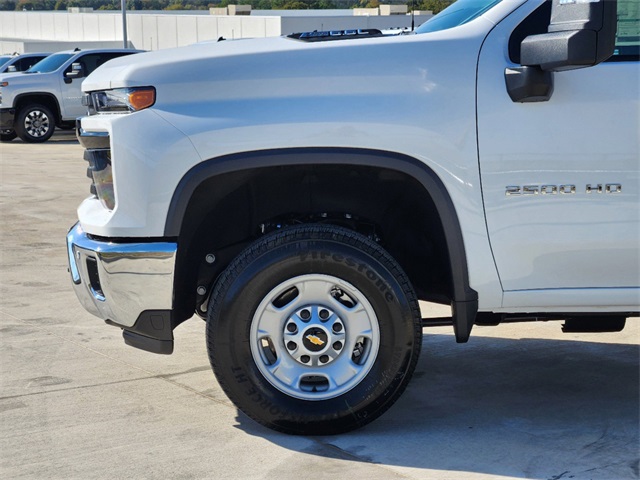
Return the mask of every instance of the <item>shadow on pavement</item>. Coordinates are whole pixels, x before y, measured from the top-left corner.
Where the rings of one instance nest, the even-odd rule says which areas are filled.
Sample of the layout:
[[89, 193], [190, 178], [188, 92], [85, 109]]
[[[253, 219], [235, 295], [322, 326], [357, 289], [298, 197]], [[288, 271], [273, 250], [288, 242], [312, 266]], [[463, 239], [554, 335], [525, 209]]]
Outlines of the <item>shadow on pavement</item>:
[[[327, 437], [309, 437], [319, 441], [318, 449], [306, 449], [305, 453], [324, 457], [444, 472], [471, 472], [493, 476], [558, 479], [563, 478], [638, 478], [639, 426], [639, 345], [536, 339], [509, 339], [473, 337], [468, 345], [456, 345], [449, 335], [426, 335], [423, 344], [423, 353], [410, 386], [398, 402], [381, 418], [360, 430], [339, 436]], [[237, 417], [240, 429], [297, 451], [295, 437], [277, 434], [256, 424], [240, 412]]]
[[[76, 138], [75, 129], [66, 130], [56, 129], [53, 135], [50, 139], [42, 143], [48, 144], [62, 145], [79, 144]], [[4, 146], [14, 144], [20, 144], [27, 145], [27, 143], [22, 141], [20, 138], [16, 138], [10, 142], [2, 142], [0, 145]], [[35, 143], [32, 145], [43, 145], [41, 144]]]

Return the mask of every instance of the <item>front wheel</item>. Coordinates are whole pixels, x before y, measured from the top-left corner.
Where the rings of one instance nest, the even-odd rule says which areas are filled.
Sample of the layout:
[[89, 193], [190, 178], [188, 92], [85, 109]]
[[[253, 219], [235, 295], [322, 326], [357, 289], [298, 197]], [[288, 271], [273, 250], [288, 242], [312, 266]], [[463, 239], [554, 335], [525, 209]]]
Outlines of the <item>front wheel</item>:
[[31, 143], [39, 143], [47, 141], [53, 135], [55, 128], [55, 120], [51, 111], [46, 106], [35, 104], [30, 104], [20, 109], [16, 119], [15, 129], [17, 134], [24, 142]]
[[272, 429], [295, 434], [336, 434], [363, 426], [383, 414], [403, 392], [413, 372], [420, 352], [422, 331], [417, 300], [406, 275], [389, 254], [368, 238], [346, 229], [331, 226], [307, 225], [282, 230], [261, 239], [242, 253], [229, 266], [218, 282], [211, 298], [207, 326], [207, 343], [211, 364], [221, 386], [236, 406], [253, 419]]

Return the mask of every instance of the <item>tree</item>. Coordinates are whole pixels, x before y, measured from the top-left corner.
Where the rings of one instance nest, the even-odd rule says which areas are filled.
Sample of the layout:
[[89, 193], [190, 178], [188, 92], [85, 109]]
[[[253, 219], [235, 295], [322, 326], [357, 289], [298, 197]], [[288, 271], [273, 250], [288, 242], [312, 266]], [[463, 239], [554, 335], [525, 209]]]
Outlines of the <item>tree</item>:
[[435, 15], [456, 1], [454, 0], [421, 0], [423, 1], [416, 2], [416, 6], [414, 8], [417, 10], [431, 10]]
[[45, 10], [46, 8], [45, 3], [41, 0], [19, 0], [15, 6], [15, 10], [22, 11]]
[[302, 1], [292, 0], [291, 0], [284, 3], [281, 8], [284, 10], [304, 10], [309, 9], [309, 5], [307, 4]]

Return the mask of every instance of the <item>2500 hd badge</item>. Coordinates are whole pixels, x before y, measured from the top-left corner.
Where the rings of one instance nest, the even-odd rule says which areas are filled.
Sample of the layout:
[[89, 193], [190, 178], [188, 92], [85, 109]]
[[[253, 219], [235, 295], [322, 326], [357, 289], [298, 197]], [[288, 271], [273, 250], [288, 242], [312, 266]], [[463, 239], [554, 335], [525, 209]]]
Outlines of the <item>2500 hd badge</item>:
[[[547, 184], [542, 185], [507, 186], [505, 192], [506, 196], [539, 195], [567, 195], [576, 194], [577, 190], [576, 185], [572, 184], [552, 185]], [[584, 190], [585, 194], [617, 194], [622, 193], [622, 184], [616, 183], [611, 183], [607, 184], [587, 184]]]

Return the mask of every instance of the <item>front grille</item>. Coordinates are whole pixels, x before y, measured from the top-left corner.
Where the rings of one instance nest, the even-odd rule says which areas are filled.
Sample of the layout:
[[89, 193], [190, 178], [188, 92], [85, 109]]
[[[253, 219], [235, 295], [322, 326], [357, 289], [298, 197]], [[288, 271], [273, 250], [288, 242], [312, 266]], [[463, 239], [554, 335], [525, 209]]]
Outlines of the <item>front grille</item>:
[[115, 206], [115, 201], [113, 185], [111, 162], [111, 153], [110, 149], [87, 149], [84, 153], [84, 158], [89, 164], [87, 171], [87, 177], [91, 179], [90, 193], [100, 200], [105, 207], [112, 211]]

